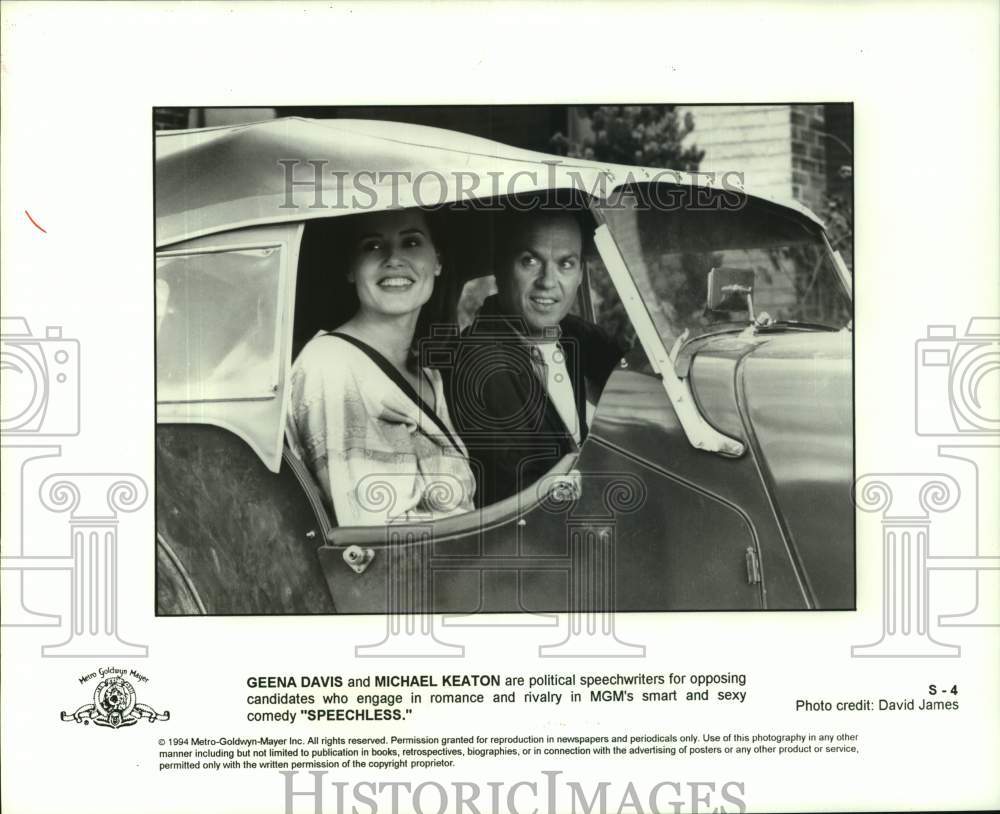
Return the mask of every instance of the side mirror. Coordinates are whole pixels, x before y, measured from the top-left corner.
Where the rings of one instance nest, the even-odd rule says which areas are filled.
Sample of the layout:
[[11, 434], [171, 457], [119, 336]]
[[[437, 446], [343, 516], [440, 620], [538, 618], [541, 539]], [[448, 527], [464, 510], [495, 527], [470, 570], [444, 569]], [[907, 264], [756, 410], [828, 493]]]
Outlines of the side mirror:
[[707, 279], [707, 309], [711, 311], [734, 312], [744, 311], [749, 313], [750, 322], [754, 320], [754, 314], [752, 298], [754, 289], [755, 275], [754, 270], [725, 267], [711, 269]]

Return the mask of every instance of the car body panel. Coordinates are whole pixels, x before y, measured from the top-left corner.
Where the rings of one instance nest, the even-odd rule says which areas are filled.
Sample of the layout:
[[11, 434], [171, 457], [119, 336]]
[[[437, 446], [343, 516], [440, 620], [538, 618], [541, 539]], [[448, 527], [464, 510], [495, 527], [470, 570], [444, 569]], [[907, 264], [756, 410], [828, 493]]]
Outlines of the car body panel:
[[[809, 605], [797, 575], [788, 560], [784, 541], [750, 454], [735, 459], [711, 454], [692, 448], [656, 376], [638, 371], [615, 371], [603, 393], [592, 431], [581, 457], [581, 466], [587, 465], [588, 445], [594, 445], [595, 467], [632, 472], [646, 483], [648, 493], [643, 510], [621, 517], [622, 534], [633, 540], [638, 550], [645, 544], [660, 562], [650, 567], [672, 583], [671, 595], [663, 599], [671, 609], [746, 607], [750, 600], [743, 593], [747, 584], [746, 548], [754, 548], [762, 575], [760, 606], [772, 609], [803, 609]], [[725, 568], [732, 581], [714, 583], [705, 575], [708, 568]], [[698, 510], [687, 513], [694, 495], [704, 496], [711, 502], [694, 504]], [[683, 490], [666, 490], [663, 485], [670, 482]], [[650, 538], [664, 541], [661, 546], [649, 546]]]
[[[581, 577], [573, 559], [590, 550], [587, 574], [609, 580], [609, 588], [599, 593], [600, 611], [804, 609], [812, 606], [787, 553], [787, 545], [751, 456], [732, 460], [691, 449], [655, 375], [620, 369], [608, 381], [589, 437], [575, 465], [583, 481], [579, 498], [560, 506], [522, 497], [523, 504], [498, 525], [469, 518], [467, 531], [443, 533], [440, 526], [409, 524], [393, 528], [389, 542], [383, 529], [335, 529], [334, 544], [322, 551], [325, 572], [342, 611], [374, 612], [429, 601], [434, 611], [460, 613], [564, 610], [573, 606], [574, 580]], [[355, 575], [343, 560], [348, 544], [370, 547], [375, 555], [363, 574]], [[763, 575], [759, 583], [748, 579], [747, 549], [752, 549]], [[391, 599], [392, 586], [413, 583], [424, 586], [420, 591]]]
[[[406, 524], [385, 530], [334, 530], [333, 539], [371, 547], [373, 558], [363, 574], [354, 574], [344, 561], [345, 544], [333, 545], [322, 551], [326, 575], [341, 611], [378, 612], [427, 601], [435, 612], [471, 613], [564, 611], [571, 607], [599, 611], [760, 609], [765, 606], [762, 583], [747, 581], [747, 547], [759, 557], [760, 535], [768, 542], [775, 532], [768, 524], [761, 529], [736, 502], [751, 497], [730, 489], [724, 482], [741, 463], [714, 457], [717, 467], [691, 479], [675, 474], [680, 467], [670, 461], [674, 451], [689, 448], [675, 416], [664, 432], [663, 393], [655, 377], [616, 370], [608, 384], [590, 435], [574, 466], [580, 477], [579, 497], [563, 502], [517, 496], [523, 504], [496, 525], [474, 516], [466, 520], [467, 531], [450, 535], [434, 525]], [[793, 590], [778, 591], [775, 601], [786, 607], [806, 606]], [[641, 458], [635, 448], [655, 449], [654, 461]], [[645, 401], [651, 406], [644, 414], [635, 405]], [[398, 586], [422, 586], [404, 592]], [[627, 431], [620, 417], [629, 416]], [[623, 449], [605, 437], [625, 443]]]
[[291, 467], [284, 466], [279, 474], [270, 472], [246, 443], [226, 430], [211, 426], [160, 424], [156, 436], [157, 470], [156, 506], [157, 514], [158, 559], [172, 564], [157, 570], [157, 604], [159, 614], [186, 614], [200, 603], [208, 614], [299, 613], [332, 613], [337, 610], [319, 570], [315, 552], [323, 537], [324, 524]]
[[747, 441], [760, 470], [761, 479], [773, 501], [787, 541], [789, 556], [817, 607], [854, 607], [853, 580], [843, 579], [854, 570], [853, 531], [850, 491], [853, 478], [853, 400], [851, 360], [852, 346], [850, 332], [789, 332], [780, 334], [718, 337], [699, 344], [691, 365], [692, 389], [702, 412], [712, 424]]
[[854, 582], [843, 577], [854, 573], [853, 520], [853, 400], [850, 331], [826, 333], [777, 335], [745, 358], [743, 379], [745, 411], [755, 434], [782, 515], [804, 573], [808, 575], [817, 606], [843, 608], [854, 607]]

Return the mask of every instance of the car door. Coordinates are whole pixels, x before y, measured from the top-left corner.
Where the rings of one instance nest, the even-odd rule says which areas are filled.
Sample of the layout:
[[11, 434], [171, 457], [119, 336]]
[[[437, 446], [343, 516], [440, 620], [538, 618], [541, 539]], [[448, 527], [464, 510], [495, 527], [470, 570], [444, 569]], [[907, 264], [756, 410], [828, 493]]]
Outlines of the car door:
[[[335, 528], [319, 555], [338, 608], [351, 611], [450, 612], [461, 613], [587, 610], [754, 609], [766, 606], [760, 552], [762, 533], [770, 542], [774, 525], [751, 462], [734, 460], [692, 449], [658, 376], [643, 363], [648, 334], [639, 340], [634, 367], [626, 363], [612, 375], [599, 402], [590, 433], [578, 455], [566, 456], [550, 474], [511, 498], [465, 516], [421, 524], [398, 524], [383, 529]], [[588, 301], [579, 311], [593, 315], [593, 305]]]
[[319, 501], [310, 495], [307, 473], [295, 471], [293, 460], [283, 459], [285, 392], [291, 344], [290, 304], [294, 301], [297, 255], [303, 227], [292, 224], [229, 231], [171, 245], [158, 252], [156, 262], [157, 326], [156, 535], [157, 614], [328, 613], [335, 609], [314, 554], [327, 527]]

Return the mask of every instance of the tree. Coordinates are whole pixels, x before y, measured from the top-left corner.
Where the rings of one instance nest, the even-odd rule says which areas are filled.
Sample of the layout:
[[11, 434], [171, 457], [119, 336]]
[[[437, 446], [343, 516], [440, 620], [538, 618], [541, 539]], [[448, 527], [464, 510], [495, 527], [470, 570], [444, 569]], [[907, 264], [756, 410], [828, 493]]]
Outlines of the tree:
[[[694, 145], [681, 143], [695, 128], [693, 114], [679, 115], [674, 105], [648, 105], [644, 106], [602, 106], [583, 109], [583, 135], [577, 144], [559, 131], [550, 141], [553, 152], [572, 157], [690, 172], [697, 170], [705, 154]], [[703, 310], [705, 297], [705, 281], [708, 271], [700, 255], [682, 257], [681, 267], [670, 273], [654, 273], [654, 283], [659, 289], [656, 295], [672, 308], [686, 313]], [[587, 259], [597, 321], [610, 333], [630, 344], [633, 339], [631, 323], [603, 264], [596, 256]]]
[[673, 105], [647, 105], [643, 106], [600, 106], [584, 109], [583, 134], [579, 143], [572, 142], [561, 131], [554, 134], [550, 142], [554, 153], [587, 159], [684, 171], [696, 171], [705, 153], [692, 145], [683, 145], [682, 140], [694, 130], [694, 119], [690, 112], [680, 116]]
[[830, 244], [834, 250], [839, 251], [849, 269], [853, 270], [853, 208], [850, 198], [845, 195], [826, 195], [820, 215], [825, 223]]

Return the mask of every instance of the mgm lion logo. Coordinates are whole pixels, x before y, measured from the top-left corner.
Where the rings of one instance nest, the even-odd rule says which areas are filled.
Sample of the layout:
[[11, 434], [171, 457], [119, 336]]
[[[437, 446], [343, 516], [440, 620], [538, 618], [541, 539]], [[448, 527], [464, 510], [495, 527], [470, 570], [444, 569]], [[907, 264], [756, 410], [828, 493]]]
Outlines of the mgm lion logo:
[[120, 677], [109, 677], [99, 682], [94, 690], [93, 703], [82, 706], [72, 713], [61, 712], [61, 720], [87, 724], [91, 722], [97, 725], [116, 729], [126, 726], [130, 726], [145, 718], [151, 722], [159, 720], [169, 720], [170, 712], [158, 713], [148, 705], [137, 703], [135, 690], [129, 682]]

